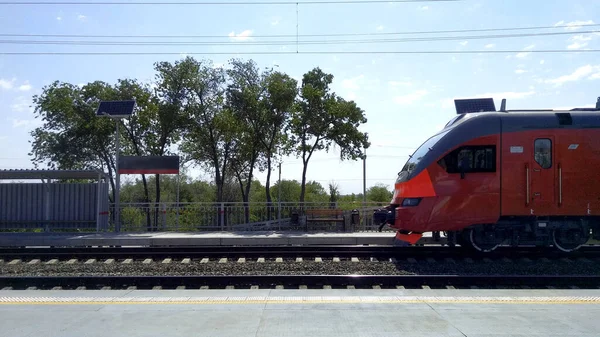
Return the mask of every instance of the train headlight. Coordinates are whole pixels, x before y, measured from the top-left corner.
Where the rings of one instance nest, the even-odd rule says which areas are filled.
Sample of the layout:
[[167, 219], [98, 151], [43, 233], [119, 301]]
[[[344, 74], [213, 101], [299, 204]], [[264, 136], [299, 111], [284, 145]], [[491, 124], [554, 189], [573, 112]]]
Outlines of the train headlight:
[[420, 202], [422, 198], [405, 198], [402, 202], [402, 206], [405, 207], [412, 207], [417, 206]]

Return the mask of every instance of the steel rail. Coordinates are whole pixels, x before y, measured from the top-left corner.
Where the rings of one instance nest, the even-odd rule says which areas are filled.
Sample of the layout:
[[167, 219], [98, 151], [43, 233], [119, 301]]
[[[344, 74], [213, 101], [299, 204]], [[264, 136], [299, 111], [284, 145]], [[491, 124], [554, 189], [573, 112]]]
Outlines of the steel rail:
[[274, 288], [281, 285], [287, 288], [296, 288], [302, 286], [309, 288], [322, 288], [326, 285], [337, 288], [351, 286], [362, 288], [377, 286], [384, 288], [394, 288], [401, 286], [408, 288], [419, 288], [426, 286], [438, 288], [447, 286], [492, 288], [500, 286], [511, 287], [533, 287], [537, 288], [554, 287], [574, 287], [590, 289], [600, 286], [600, 276], [574, 275], [283, 275], [261, 275], [257, 276], [245, 275], [225, 275], [223, 276], [84, 276], [80, 277], [70, 276], [33, 277], [0, 277], [0, 289], [7, 287], [15, 289], [25, 289], [29, 287], [35, 287], [41, 289], [50, 289], [54, 287], [60, 287], [67, 289], [82, 287], [89, 289], [96, 289], [106, 287], [113, 289], [125, 289], [133, 286], [139, 289], [151, 289], [158, 286], [168, 289], [184, 286], [188, 288], [199, 288], [204, 286], [220, 289], [230, 286], [241, 288], [256, 286], [264, 288]]
[[0, 259], [54, 259], [111, 258], [115, 259], [128, 258], [205, 258], [266, 257], [383, 257], [418, 258], [422, 257], [443, 258], [485, 258], [510, 257], [514, 258], [525, 257], [535, 258], [550, 257], [567, 257], [571, 258], [586, 257], [600, 257], [600, 246], [585, 246], [575, 252], [565, 253], [550, 247], [521, 247], [515, 248], [501, 247], [491, 253], [476, 253], [460, 247], [425, 246], [421, 247], [373, 246], [348, 246], [334, 245], [332, 246], [210, 246], [188, 247], [156, 247], [94, 248], [14, 248], [0, 249]]

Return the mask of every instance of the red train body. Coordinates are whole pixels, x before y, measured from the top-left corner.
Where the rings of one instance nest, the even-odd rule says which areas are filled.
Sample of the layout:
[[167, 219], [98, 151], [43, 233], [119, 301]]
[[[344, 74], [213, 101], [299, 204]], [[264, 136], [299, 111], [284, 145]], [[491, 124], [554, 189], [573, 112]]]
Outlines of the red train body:
[[552, 245], [564, 251], [576, 250], [589, 239], [591, 232], [597, 236], [600, 223], [600, 110], [579, 111], [524, 111], [461, 113], [448, 123], [443, 130], [430, 138], [416, 150], [398, 175], [391, 204], [377, 218], [398, 231], [397, 238], [414, 244], [426, 232], [446, 232], [450, 246], [456, 243], [483, 251], [490, 251], [502, 244], [521, 245]]

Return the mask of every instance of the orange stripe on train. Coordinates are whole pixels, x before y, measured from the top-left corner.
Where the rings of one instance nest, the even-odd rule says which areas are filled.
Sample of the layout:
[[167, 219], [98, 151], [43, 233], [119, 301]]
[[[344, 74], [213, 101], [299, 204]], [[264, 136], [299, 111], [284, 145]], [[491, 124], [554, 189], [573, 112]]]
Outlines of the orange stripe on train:
[[430, 176], [427, 169], [425, 169], [420, 173], [416, 176], [409, 180], [405, 182], [395, 184], [395, 198], [427, 197], [431, 197], [436, 196]]

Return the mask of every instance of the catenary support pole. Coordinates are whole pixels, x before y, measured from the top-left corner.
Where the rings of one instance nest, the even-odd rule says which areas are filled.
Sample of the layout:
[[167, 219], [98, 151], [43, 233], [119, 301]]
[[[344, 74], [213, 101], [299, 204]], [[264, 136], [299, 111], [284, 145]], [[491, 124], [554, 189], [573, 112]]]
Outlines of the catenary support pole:
[[116, 160], [115, 164], [116, 172], [116, 179], [115, 200], [115, 232], [120, 232], [120, 181], [119, 166], [120, 138], [119, 126], [120, 122], [118, 118], [115, 119], [116, 123], [116, 132], [115, 136], [116, 152]]

